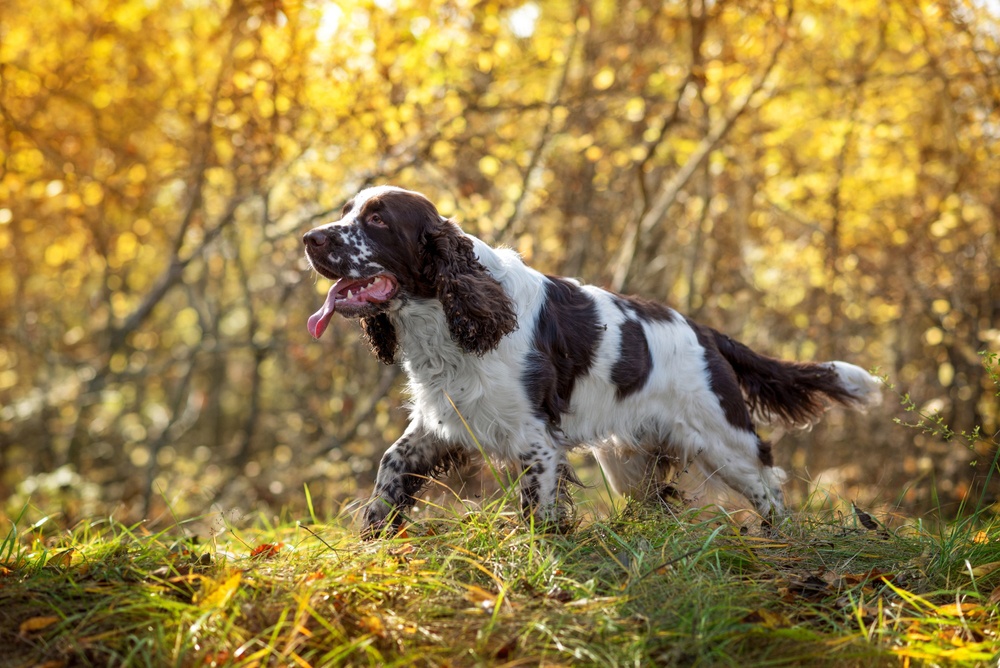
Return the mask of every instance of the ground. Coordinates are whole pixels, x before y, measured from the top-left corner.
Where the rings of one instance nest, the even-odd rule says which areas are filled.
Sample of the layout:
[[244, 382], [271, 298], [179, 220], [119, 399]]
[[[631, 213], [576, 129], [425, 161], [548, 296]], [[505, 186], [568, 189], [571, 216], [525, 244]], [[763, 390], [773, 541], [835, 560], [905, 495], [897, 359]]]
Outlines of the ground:
[[455, 665], [969, 665], [992, 665], [1000, 646], [996, 631], [1000, 593], [1000, 526], [976, 518], [931, 529], [919, 521], [889, 530], [868, 513], [797, 515], [769, 535], [720, 511], [709, 513], [621, 504], [604, 517], [587, 517], [570, 535], [542, 536], [514, 518], [511, 503], [501, 498], [472, 512], [432, 511], [391, 540], [362, 542], [348, 517], [227, 531], [201, 543], [178, 525], [155, 535], [101, 521], [47, 536], [29, 527], [11, 530], [0, 551], [0, 664], [15, 666], [125, 665]]

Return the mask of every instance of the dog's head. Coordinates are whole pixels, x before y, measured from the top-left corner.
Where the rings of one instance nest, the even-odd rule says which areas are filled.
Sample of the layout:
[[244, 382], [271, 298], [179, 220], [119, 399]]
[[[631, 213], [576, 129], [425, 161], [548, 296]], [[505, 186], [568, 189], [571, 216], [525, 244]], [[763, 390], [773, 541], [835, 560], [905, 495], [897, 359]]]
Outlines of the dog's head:
[[308, 321], [309, 332], [316, 338], [321, 336], [336, 311], [345, 316], [361, 318], [365, 333], [379, 358], [389, 364], [393, 361], [397, 344], [396, 332], [387, 313], [394, 303], [411, 298], [439, 300], [443, 307], [452, 339], [467, 352], [481, 355], [495, 348], [501, 338], [516, 327], [516, 319], [512, 303], [500, 285], [477, 259], [472, 241], [456, 224], [440, 215], [434, 205], [421, 194], [389, 186], [364, 189], [344, 206], [341, 219], [312, 229], [302, 237], [310, 265], [322, 276], [335, 281], [323, 305]]

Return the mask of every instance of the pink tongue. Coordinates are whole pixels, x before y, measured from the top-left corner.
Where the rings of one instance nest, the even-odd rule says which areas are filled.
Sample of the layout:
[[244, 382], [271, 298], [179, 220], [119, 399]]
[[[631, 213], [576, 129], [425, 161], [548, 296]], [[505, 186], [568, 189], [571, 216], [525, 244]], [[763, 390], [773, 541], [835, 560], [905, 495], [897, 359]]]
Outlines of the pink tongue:
[[340, 279], [330, 288], [323, 306], [315, 313], [309, 317], [307, 325], [310, 333], [316, 339], [320, 338], [327, 327], [335, 311], [335, 304], [337, 293], [344, 279]]

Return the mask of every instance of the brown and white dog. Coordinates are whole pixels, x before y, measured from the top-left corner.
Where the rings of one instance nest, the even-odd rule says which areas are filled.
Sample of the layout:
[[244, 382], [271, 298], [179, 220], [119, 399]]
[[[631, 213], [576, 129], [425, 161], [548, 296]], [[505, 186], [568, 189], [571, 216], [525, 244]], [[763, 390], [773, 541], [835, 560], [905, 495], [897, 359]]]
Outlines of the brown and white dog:
[[662, 305], [528, 268], [514, 250], [493, 248], [441, 216], [429, 200], [417, 193], [383, 185], [363, 190], [345, 206], [340, 220], [317, 227], [304, 235], [307, 259], [318, 273], [335, 281], [319, 311], [309, 318], [309, 332], [318, 339], [335, 313], [359, 319], [376, 356], [387, 364], [400, 362], [408, 378], [412, 403], [410, 424], [381, 460], [373, 495], [363, 514], [363, 534], [371, 536], [396, 528], [426, 481], [480, 451], [517, 469], [524, 515], [549, 528], [566, 528], [572, 506], [567, 483], [577, 481], [566, 457], [572, 447], [589, 447], [617, 493], [646, 498], [662, 493], [667, 469], [694, 469], [746, 497], [766, 522], [783, 513], [782, 471], [774, 466], [770, 444], [758, 436], [754, 421], [800, 427], [811, 425], [833, 404], [863, 409], [880, 401], [879, 382], [862, 368], [843, 362], [799, 363], [771, 359]]

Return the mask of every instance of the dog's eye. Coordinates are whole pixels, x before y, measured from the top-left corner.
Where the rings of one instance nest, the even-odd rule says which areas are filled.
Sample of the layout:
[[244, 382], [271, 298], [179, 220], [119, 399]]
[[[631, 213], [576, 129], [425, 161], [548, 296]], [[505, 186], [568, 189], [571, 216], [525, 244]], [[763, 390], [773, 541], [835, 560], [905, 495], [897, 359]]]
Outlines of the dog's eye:
[[374, 213], [370, 215], [368, 220], [370, 224], [381, 226], [386, 226], [379, 214]]

